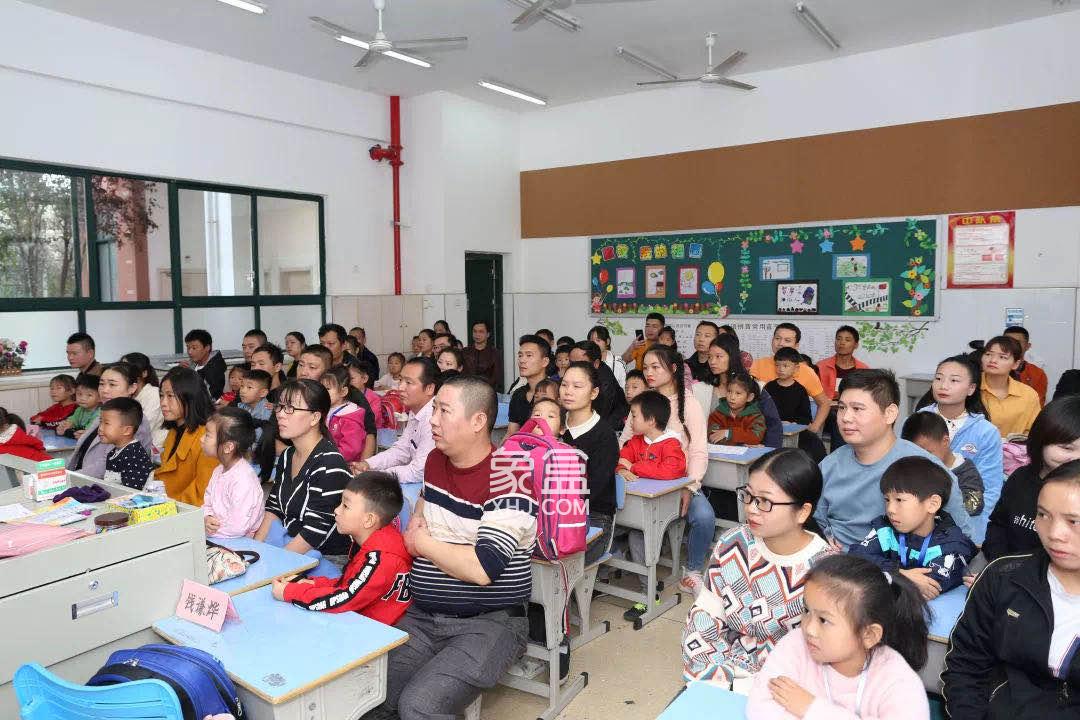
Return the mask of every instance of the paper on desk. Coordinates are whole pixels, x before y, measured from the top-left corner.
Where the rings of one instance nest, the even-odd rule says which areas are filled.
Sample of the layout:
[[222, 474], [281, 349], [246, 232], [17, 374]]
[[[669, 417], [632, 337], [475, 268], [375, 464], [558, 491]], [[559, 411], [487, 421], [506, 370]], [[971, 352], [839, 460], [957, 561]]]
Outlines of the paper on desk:
[[77, 501], [72, 498], [64, 498], [62, 501], [40, 509], [21, 519], [20, 522], [56, 526], [61, 526], [84, 520], [94, 512], [92, 507]]
[[32, 512], [19, 503], [0, 506], [0, 522], [7, 522], [27, 517], [33, 514]]
[[744, 446], [735, 446], [712, 444], [708, 444], [708, 453], [711, 455], [722, 455], [739, 456], [743, 455], [747, 452], [748, 448]]

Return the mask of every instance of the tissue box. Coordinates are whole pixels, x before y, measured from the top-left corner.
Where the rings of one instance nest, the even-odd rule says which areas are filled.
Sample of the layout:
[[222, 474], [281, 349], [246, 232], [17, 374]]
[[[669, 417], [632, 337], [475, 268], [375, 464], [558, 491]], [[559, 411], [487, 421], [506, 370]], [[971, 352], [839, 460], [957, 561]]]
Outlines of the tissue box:
[[135, 524], [147, 522], [177, 514], [176, 502], [163, 496], [136, 493], [110, 499], [107, 504], [107, 511], [124, 512], [129, 516], [129, 524]]
[[48, 500], [63, 492], [68, 488], [67, 475], [64, 459], [60, 458], [37, 462], [34, 472], [25, 472], [23, 478], [23, 484], [28, 498], [36, 502]]

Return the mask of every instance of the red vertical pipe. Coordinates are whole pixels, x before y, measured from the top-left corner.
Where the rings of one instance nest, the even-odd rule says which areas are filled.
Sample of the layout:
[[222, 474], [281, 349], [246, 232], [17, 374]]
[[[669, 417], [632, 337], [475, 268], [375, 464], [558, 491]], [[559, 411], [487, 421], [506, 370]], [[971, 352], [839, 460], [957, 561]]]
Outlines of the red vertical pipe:
[[400, 96], [390, 96], [390, 149], [393, 154], [391, 161], [392, 170], [394, 261], [394, 273], [395, 295], [401, 295], [401, 247], [400, 224], [400, 167], [402, 163], [400, 158], [401, 146], [400, 123]]

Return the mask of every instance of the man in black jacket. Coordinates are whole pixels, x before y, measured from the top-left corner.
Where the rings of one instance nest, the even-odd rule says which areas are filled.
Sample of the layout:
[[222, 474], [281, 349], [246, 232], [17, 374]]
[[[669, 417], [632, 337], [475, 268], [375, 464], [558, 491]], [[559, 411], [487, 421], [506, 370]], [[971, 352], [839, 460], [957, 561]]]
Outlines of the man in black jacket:
[[226, 364], [219, 352], [213, 349], [213, 340], [209, 332], [203, 329], [195, 329], [188, 332], [185, 337], [185, 346], [190, 361], [188, 365], [197, 372], [206, 384], [212, 400], [216, 402], [224, 390], [226, 379]]
[[592, 406], [595, 410], [617, 433], [621, 431], [629, 411], [624, 392], [610, 367], [601, 361], [602, 354], [599, 346], [595, 342], [584, 340], [574, 344], [570, 354], [570, 362], [587, 361], [596, 368], [599, 378], [599, 393]]

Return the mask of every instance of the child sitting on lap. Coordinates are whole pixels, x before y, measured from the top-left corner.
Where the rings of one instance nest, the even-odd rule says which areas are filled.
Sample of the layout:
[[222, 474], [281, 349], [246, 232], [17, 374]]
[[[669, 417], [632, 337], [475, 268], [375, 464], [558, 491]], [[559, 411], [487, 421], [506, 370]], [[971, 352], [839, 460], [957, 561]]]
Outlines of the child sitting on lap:
[[637, 395], [630, 403], [631, 428], [634, 434], [621, 449], [618, 471], [628, 483], [641, 477], [662, 480], [672, 480], [686, 476], [686, 458], [677, 434], [665, 432], [671, 413], [670, 401], [658, 392], [650, 390]]
[[221, 409], [208, 419], [201, 443], [202, 451], [206, 456], [217, 459], [219, 464], [213, 471], [205, 493], [203, 507], [206, 537], [223, 538], [251, 537], [260, 526], [264, 515], [263, 509], [264, 501], [261, 485], [255, 470], [247, 460], [255, 441], [256, 431], [255, 422], [248, 413], [238, 408]]
[[104, 480], [142, 491], [153, 474], [154, 465], [147, 451], [135, 436], [143, 420], [143, 413], [141, 405], [131, 397], [119, 397], [108, 400], [101, 408], [101, 415], [98, 433], [102, 443], [115, 446], [107, 453]]
[[954, 523], [948, 513], [942, 510], [949, 497], [952, 481], [947, 471], [931, 460], [919, 457], [905, 457], [894, 462], [882, 475], [880, 485], [885, 501], [886, 515], [873, 525], [865, 540], [849, 547], [849, 553], [863, 556], [885, 571], [899, 573], [913, 582], [925, 599], [930, 600], [960, 584], [967, 564], [977, 551], [974, 545]]
[[242, 381], [239, 396], [238, 408], [248, 413], [254, 421], [256, 428], [256, 443], [261, 439], [262, 431], [269, 421], [273, 411], [273, 407], [266, 399], [270, 391], [273, 379], [269, 373], [263, 370], [249, 370]]
[[759, 394], [758, 386], [751, 376], [744, 372], [736, 371], [728, 381], [726, 398], [720, 398], [715, 409], [708, 417], [708, 438], [710, 443], [728, 445], [759, 445], [763, 442], [766, 429], [766, 422], [757, 399]]
[[410, 604], [408, 580], [412, 559], [405, 547], [402, 534], [391, 524], [403, 507], [403, 497], [400, 485], [395, 476], [380, 471], [366, 471], [351, 479], [342, 493], [341, 501], [334, 513], [338, 533], [351, 537], [354, 545], [350, 560], [339, 578], [313, 577], [291, 582], [282, 579], [274, 580], [272, 590], [273, 597], [307, 610], [331, 612], [353, 611], [388, 625], [396, 624]]

